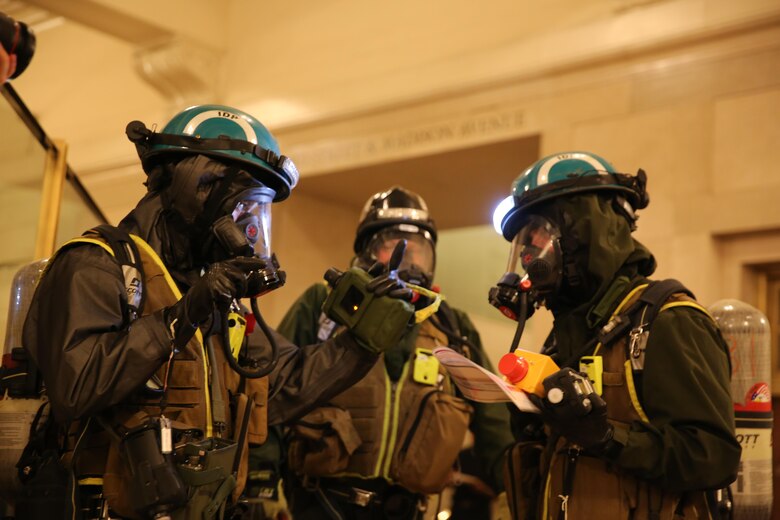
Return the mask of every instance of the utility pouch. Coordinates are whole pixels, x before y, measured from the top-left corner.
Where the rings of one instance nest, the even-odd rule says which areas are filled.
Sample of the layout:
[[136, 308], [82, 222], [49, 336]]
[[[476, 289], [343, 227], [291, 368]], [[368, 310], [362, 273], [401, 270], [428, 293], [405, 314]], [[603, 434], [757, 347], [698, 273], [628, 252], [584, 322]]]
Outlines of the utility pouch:
[[326, 476], [333, 475], [345, 470], [348, 466], [350, 457], [362, 442], [358, 433], [354, 426], [349, 411], [336, 407], [323, 407], [314, 410], [295, 423], [292, 428], [292, 439], [289, 446], [288, 463], [291, 469], [299, 475], [318, 476]]
[[130, 473], [130, 485], [128, 490], [135, 510], [141, 517], [149, 517], [162, 516], [171, 512], [183, 504], [187, 498], [187, 490], [176, 470], [171, 452], [170, 426], [165, 420], [156, 418], [139, 427], [132, 429], [123, 436], [120, 447]]
[[176, 449], [175, 456], [176, 464], [179, 475], [188, 488], [188, 498], [185, 506], [173, 512], [172, 516], [173, 520], [205, 520], [213, 518], [222, 510], [236, 485], [236, 480], [232, 473], [237, 447], [235, 442], [217, 438], [212, 438], [203, 441], [188, 443]]
[[43, 453], [34, 471], [34, 475], [23, 484], [16, 498], [15, 505], [15, 513], [17, 519], [41, 520], [70, 519], [73, 505], [70, 497], [78, 504], [78, 496], [74, 494], [77, 490], [73, 488], [74, 482], [71, 474], [62, 464], [55, 452]]
[[462, 447], [473, 409], [465, 400], [442, 391], [433, 389], [427, 392], [420, 392], [416, 397], [410, 412], [399, 431], [398, 440], [389, 475], [402, 486], [410, 491], [427, 494], [440, 492], [447, 482], [454, 463]]
[[524, 441], [514, 444], [506, 453], [506, 463], [504, 467], [504, 478], [509, 506], [513, 518], [519, 520], [534, 520], [537, 516], [539, 494], [541, 490], [541, 462], [544, 446], [540, 441]]
[[46, 413], [48, 402], [44, 402], [39, 408], [30, 426], [29, 440], [17, 464], [19, 481], [23, 484], [14, 499], [16, 518], [36, 520], [67, 518], [71, 518], [74, 505], [78, 503], [77, 490], [74, 486], [73, 474], [61, 461], [56, 439], [57, 426], [50, 412]]

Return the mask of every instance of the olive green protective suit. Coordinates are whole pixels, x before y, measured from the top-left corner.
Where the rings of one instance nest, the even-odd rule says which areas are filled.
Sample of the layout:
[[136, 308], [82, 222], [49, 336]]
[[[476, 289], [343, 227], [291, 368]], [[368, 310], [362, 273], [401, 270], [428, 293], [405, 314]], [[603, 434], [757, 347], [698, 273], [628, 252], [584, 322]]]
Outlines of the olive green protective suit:
[[[679, 306], [661, 312], [652, 324], [646, 349], [644, 370], [634, 375], [639, 400], [650, 421], [634, 421], [628, 428], [617, 424], [614, 439], [623, 446], [610, 462], [615, 471], [625, 472], [638, 479], [648, 481], [670, 493], [683, 494], [689, 491], [722, 487], [735, 479], [741, 448], [734, 435], [734, 423], [729, 385], [730, 367], [728, 353], [714, 322], [705, 314], [689, 306]], [[560, 227], [564, 259], [575, 260], [582, 283], [573, 287], [564, 280], [560, 292], [550, 306], [554, 316], [553, 328], [547, 348], [559, 362], [577, 368], [579, 356], [594, 354], [592, 349], [584, 348], [596, 335], [631, 289], [643, 283], [655, 269], [655, 261], [648, 249], [632, 237], [628, 221], [613, 210], [611, 198], [601, 195], [586, 194], [558, 198], [529, 210], [529, 214], [541, 215]], [[537, 419], [530, 414], [516, 414], [514, 424], [517, 438], [524, 440], [533, 428], [522, 428]], [[539, 497], [544, 494], [546, 468], [542, 462]], [[590, 500], [589, 496], [578, 496], [575, 488], [569, 500]], [[547, 517], [556, 518], [555, 504], [551, 506]], [[612, 507], [607, 499], [603, 504], [604, 510]], [[543, 507], [534, 508], [540, 517]]]
[[[474, 409], [470, 426], [475, 439], [474, 449], [477, 456], [482, 462], [484, 475], [487, 475], [488, 484], [495, 490], [499, 492], [503, 490], [503, 453], [512, 442], [508, 411], [504, 404], [490, 404], [470, 402]], [[292, 306], [278, 327], [278, 331], [296, 344], [305, 344], [318, 341], [317, 336], [321, 326], [321, 306], [327, 295], [327, 288], [322, 284], [315, 284], [307, 289]], [[384, 361], [387, 372], [391, 380], [396, 381], [401, 374], [405, 362], [414, 351], [418, 326], [408, 332], [401, 342], [394, 348], [384, 353]], [[492, 371], [493, 369], [482, 347], [479, 335], [467, 315], [462, 311], [450, 308], [460, 334], [475, 346], [477, 350], [469, 349], [468, 353], [473, 361]]]

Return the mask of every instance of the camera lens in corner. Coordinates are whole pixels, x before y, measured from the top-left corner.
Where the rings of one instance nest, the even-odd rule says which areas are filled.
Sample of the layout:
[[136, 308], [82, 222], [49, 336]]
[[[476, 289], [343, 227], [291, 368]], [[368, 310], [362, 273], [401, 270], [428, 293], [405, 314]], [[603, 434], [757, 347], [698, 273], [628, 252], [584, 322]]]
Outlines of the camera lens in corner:
[[25, 23], [16, 21], [3, 13], [0, 13], [0, 45], [10, 54], [15, 54], [17, 57], [16, 69], [11, 78], [15, 78], [22, 74], [29, 64], [32, 59], [36, 46], [36, 38], [34, 34]]

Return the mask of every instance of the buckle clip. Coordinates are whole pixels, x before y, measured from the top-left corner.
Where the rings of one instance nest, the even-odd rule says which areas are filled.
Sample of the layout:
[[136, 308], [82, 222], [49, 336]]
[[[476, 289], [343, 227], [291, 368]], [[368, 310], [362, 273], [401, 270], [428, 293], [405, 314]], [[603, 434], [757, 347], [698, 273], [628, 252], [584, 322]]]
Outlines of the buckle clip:
[[376, 497], [376, 493], [358, 488], [351, 488], [352, 494], [351, 500], [355, 504], [361, 507], [366, 507], [371, 504], [375, 497]]

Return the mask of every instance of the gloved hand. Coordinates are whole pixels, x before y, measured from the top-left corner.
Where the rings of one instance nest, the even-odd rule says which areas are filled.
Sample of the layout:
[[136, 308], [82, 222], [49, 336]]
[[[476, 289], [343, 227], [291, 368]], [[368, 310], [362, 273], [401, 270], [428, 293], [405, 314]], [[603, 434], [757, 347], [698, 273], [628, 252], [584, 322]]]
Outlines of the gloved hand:
[[247, 277], [251, 272], [263, 269], [267, 264], [265, 260], [255, 257], [239, 257], [211, 264], [201, 277], [184, 295], [176, 304], [168, 308], [166, 315], [166, 322], [174, 337], [174, 343], [176, 347], [183, 346], [194, 335], [198, 325], [209, 319], [217, 307], [227, 307], [234, 299], [246, 296], [248, 286]]
[[508, 402], [506, 405], [509, 411], [510, 417], [510, 427], [515, 440], [520, 441], [536, 440], [541, 441], [545, 440], [544, 421], [540, 414], [532, 412], [522, 411], [512, 402]]
[[540, 409], [543, 420], [555, 431], [571, 442], [585, 449], [598, 452], [608, 448], [614, 434], [614, 427], [607, 421], [607, 404], [594, 390], [586, 378], [570, 368], [564, 368], [546, 378], [543, 382], [546, 393], [544, 397], [528, 394], [533, 403]]
[[366, 285], [366, 289], [378, 296], [388, 296], [395, 298], [411, 301], [413, 292], [399, 276], [397, 270], [402, 261], [406, 246], [406, 240], [402, 239], [396, 245], [389, 261], [387, 265], [380, 262], [375, 263], [366, 271], [374, 278]]
[[344, 272], [331, 268], [325, 273], [325, 278], [332, 289], [322, 307], [323, 312], [336, 322], [346, 327], [361, 346], [375, 353], [383, 352], [397, 345], [401, 338], [407, 331], [414, 318], [414, 306], [410, 303], [413, 293], [398, 276], [396, 270], [402, 259], [406, 240], [400, 240], [397, 245], [386, 268], [383, 264], [376, 264], [367, 271], [355, 266]]

